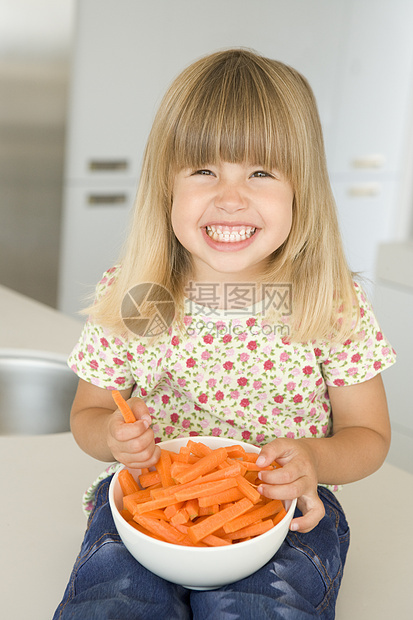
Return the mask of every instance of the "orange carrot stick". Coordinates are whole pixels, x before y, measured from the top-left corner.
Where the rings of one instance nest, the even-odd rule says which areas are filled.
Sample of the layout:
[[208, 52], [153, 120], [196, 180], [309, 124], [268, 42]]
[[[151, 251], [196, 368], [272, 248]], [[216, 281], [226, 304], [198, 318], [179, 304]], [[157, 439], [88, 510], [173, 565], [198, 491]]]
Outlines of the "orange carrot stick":
[[226, 523], [234, 520], [242, 515], [251, 508], [254, 506], [247, 498], [243, 498], [234, 504], [215, 514], [208, 517], [203, 521], [192, 526], [188, 529], [188, 534], [192, 541], [196, 543], [210, 534], [212, 534]]
[[126, 469], [121, 469], [118, 474], [118, 480], [124, 495], [128, 495], [136, 492], [140, 490], [140, 488], [130, 472]]
[[250, 512], [225, 523], [223, 526], [226, 533], [230, 533], [247, 526], [257, 521], [271, 516], [278, 512], [282, 509], [283, 505], [281, 501], [277, 499], [275, 499], [258, 508], [254, 507]]
[[204, 538], [202, 542], [208, 544], [206, 545], [214, 547], [219, 546], [223, 546], [232, 545], [231, 541], [227, 540], [224, 539], [213, 534], [210, 534]]
[[276, 525], [286, 516], [287, 512], [285, 508], [283, 507], [274, 518], [273, 521], [273, 525]]
[[198, 501], [200, 507], [207, 507], [216, 504], [220, 505], [237, 501], [245, 497], [241, 490], [237, 486], [229, 489], [203, 497], [199, 497]]
[[142, 473], [139, 477], [139, 482], [142, 488], [146, 488], [161, 482], [161, 480], [159, 472], [155, 471], [150, 471], [146, 473]]
[[167, 522], [161, 521], [140, 515], [135, 515], [134, 519], [138, 524], [142, 526], [149, 531], [163, 539], [164, 541], [177, 544], [181, 543], [184, 538], [184, 535]]
[[229, 541], [247, 538], [257, 536], [271, 529], [274, 525], [272, 519], [265, 519], [267, 520], [260, 521], [251, 525], [224, 536], [224, 539]]
[[122, 414], [125, 422], [128, 423], [132, 423], [136, 421], [135, 416], [127, 403], [123, 397], [118, 390], [112, 390], [112, 396], [115, 403]]
[[262, 497], [260, 493], [242, 476], [237, 476], [236, 481], [239, 488], [247, 498], [255, 504], [260, 501]]
[[171, 475], [171, 458], [169, 452], [165, 450], [161, 449], [160, 458], [156, 464], [156, 469], [160, 476], [162, 486], [165, 487], [174, 485], [175, 483]]
[[184, 472], [183, 472], [176, 477], [179, 483], [186, 483], [200, 476], [210, 472], [217, 467], [220, 463], [224, 461], [227, 456], [225, 448], [219, 448], [212, 451], [204, 457], [200, 458], [198, 462], [194, 464]]
[[[225, 479], [225, 480], [202, 483], [182, 490], [177, 490], [174, 495], [177, 501], [184, 501], [195, 498], [201, 498], [207, 495], [216, 494], [226, 490], [237, 486], [235, 479]], [[217, 503], [216, 501], [211, 503]]]

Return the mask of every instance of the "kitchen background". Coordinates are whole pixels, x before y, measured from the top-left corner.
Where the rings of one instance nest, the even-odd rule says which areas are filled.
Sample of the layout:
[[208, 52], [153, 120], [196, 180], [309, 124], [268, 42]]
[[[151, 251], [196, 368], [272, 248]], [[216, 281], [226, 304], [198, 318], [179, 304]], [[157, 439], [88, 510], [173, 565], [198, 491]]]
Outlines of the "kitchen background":
[[413, 471], [413, 408], [408, 389], [413, 377], [409, 358], [413, 345], [413, 36], [413, 2], [407, 0], [209, 0], [207, 4], [195, 0], [79, 0], [0, 0], [0, 284], [74, 316], [100, 275], [115, 260], [126, 228], [138, 177], [142, 152], [155, 107], [167, 84], [187, 64], [202, 54], [224, 47], [243, 45], [291, 64], [304, 73], [314, 88], [323, 122], [330, 172], [350, 266], [367, 278], [366, 285], [384, 330], [399, 353], [399, 364], [384, 374], [391, 410], [394, 438], [389, 460]]

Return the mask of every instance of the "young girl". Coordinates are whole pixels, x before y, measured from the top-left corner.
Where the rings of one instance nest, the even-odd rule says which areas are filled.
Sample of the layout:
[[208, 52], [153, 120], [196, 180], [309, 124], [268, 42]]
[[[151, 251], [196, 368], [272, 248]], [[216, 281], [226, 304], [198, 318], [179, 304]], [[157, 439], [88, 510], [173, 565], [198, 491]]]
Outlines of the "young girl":
[[[354, 282], [344, 258], [326, 166], [321, 127], [313, 94], [306, 80], [291, 67], [244, 50], [228, 50], [205, 57], [183, 71], [165, 94], [148, 140], [133, 221], [123, 257], [102, 279], [81, 338], [69, 361], [80, 380], [71, 415], [72, 431], [81, 449], [101, 461], [116, 461], [87, 492], [88, 529], [68, 586], [55, 618], [100, 619], [272, 618], [333, 618], [349, 540], [349, 529], [333, 489], [369, 475], [381, 466], [391, 441], [388, 413], [380, 372], [394, 362], [394, 352], [384, 338], [360, 286]], [[297, 510], [285, 542], [271, 561], [251, 577], [217, 590], [191, 591], [163, 580], [139, 565], [123, 547], [112, 521], [107, 499], [110, 476], [121, 463], [131, 468], [152, 467], [160, 456], [158, 442], [175, 437], [210, 434], [262, 445], [259, 461], [264, 466], [276, 458], [284, 467], [261, 473], [260, 493], [269, 498], [298, 499]], [[113, 388], [119, 389], [134, 411], [136, 423], [125, 424], [110, 395]], [[166, 311], [174, 300], [174, 320]]]

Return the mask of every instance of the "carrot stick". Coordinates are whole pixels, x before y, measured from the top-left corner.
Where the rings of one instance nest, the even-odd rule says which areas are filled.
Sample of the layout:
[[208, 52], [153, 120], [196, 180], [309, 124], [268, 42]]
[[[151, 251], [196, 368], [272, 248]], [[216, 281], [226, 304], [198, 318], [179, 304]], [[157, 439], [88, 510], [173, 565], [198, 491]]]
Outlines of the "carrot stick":
[[165, 450], [161, 449], [161, 453], [160, 458], [156, 464], [156, 469], [160, 476], [162, 486], [165, 487], [174, 485], [175, 483], [171, 475], [171, 458], [169, 452]]
[[184, 539], [184, 535], [167, 522], [161, 521], [140, 515], [135, 515], [134, 520], [140, 525], [157, 536], [158, 536], [167, 542], [178, 544]]
[[211, 506], [215, 504], [219, 504], [220, 505], [232, 502], [237, 501], [245, 497], [241, 490], [237, 486], [218, 493], [215, 492], [214, 494], [208, 496], [200, 497], [198, 501], [200, 507], [204, 507]]
[[227, 446], [226, 449], [228, 456], [234, 458], [246, 458], [246, 454], [247, 454], [243, 447], [238, 445], [230, 445], [232, 446]]
[[261, 500], [261, 494], [242, 476], [237, 476], [236, 481], [239, 488], [247, 498], [255, 504]]
[[272, 519], [265, 519], [267, 520], [260, 521], [231, 533], [224, 536], [224, 539], [229, 541], [247, 538], [256, 536], [266, 532], [274, 526]]
[[[183, 490], [177, 490], [174, 495], [177, 501], [184, 501], [195, 498], [201, 498], [207, 495], [216, 494], [226, 490], [237, 486], [235, 479], [225, 479], [227, 480], [208, 482], [192, 486]], [[215, 504], [219, 502], [211, 502]]]
[[283, 507], [274, 518], [273, 521], [273, 525], [276, 525], [286, 516], [287, 512], [285, 508]]
[[164, 509], [164, 513], [166, 517], [170, 520], [183, 506], [185, 502], [179, 502], [172, 504]]
[[206, 536], [212, 534], [226, 523], [234, 520], [242, 515], [254, 505], [247, 498], [243, 498], [236, 503], [223, 510], [220, 511], [216, 514], [210, 516], [201, 522], [189, 527], [188, 534], [191, 539], [195, 543], [201, 540]]
[[226, 540], [217, 536], [213, 534], [210, 534], [204, 538], [202, 542], [208, 544], [206, 545], [214, 547], [219, 546], [225, 546], [233, 544], [228, 540]]
[[167, 496], [169, 497], [160, 498], [155, 500], [151, 500], [144, 503], [137, 504], [137, 505], [134, 511], [134, 516], [143, 514], [149, 511], [160, 508], [165, 508], [170, 505], [176, 503], [176, 498], [173, 496]]
[[139, 482], [142, 488], [146, 488], [161, 482], [160, 474], [156, 471], [150, 471], [146, 473], [142, 473], [139, 477]]
[[226, 533], [230, 533], [247, 526], [257, 521], [271, 516], [278, 512], [282, 509], [283, 505], [281, 501], [277, 499], [275, 499], [258, 508], [254, 507], [250, 512], [225, 523], [223, 526]]
[[125, 422], [128, 423], [132, 423], [136, 421], [135, 416], [127, 403], [123, 397], [118, 390], [112, 390], [112, 396], [115, 403], [122, 414]]
[[219, 448], [199, 459], [199, 461], [176, 477], [179, 483], [186, 483], [200, 476], [210, 472], [218, 466], [227, 456], [225, 448]]
[[196, 456], [201, 458], [212, 452], [212, 449], [207, 446], [201, 442], [195, 442], [192, 440], [188, 440], [187, 446], [190, 450], [191, 453]]
[[118, 474], [118, 480], [124, 495], [128, 495], [136, 492], [140, 490], [140, 488], [130, 472], [126, 469], [121, 469]]
[[192, 498], [194, 499], [188, 500], [186, 501], [185, 506], [187, 512], [190, 519], [191, 520], [193, 520], [198, 516], [199, 512], [199, 502], [197, 498]]

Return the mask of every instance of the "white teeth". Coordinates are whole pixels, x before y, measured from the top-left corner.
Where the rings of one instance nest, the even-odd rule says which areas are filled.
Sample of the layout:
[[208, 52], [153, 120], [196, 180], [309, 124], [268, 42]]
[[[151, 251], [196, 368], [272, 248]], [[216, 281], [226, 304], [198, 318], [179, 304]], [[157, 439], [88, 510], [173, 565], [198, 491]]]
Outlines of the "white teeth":
[[227, 242], [232, 243], [241, 241], [250, 238], [256, 231], [256, 227], [247, 227], [243, 226], [238, 228], [226, 226], [217, 225], [206, 226], [206, 231], [208, 235], [215, 240], [221, 242]]

